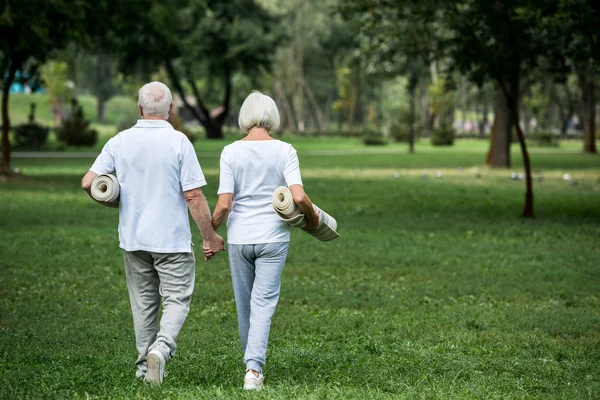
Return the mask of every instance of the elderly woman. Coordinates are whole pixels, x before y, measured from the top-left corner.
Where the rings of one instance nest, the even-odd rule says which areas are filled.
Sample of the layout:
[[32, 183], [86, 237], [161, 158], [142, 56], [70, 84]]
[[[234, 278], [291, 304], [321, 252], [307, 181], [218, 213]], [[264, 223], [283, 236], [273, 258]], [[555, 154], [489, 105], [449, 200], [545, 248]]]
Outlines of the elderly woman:
[[[317, 227], [319, 218], [303, 188], [297, 154], [291, 145], [271, 137], [270, 132], [279, 126], [280, 119], [277, 107], [273, 99], [259, 92], [253, 92], [245, 100], [240, 111], [238, 124], [248, 136], [225, 147], [221, 153], [219, 197], [212, 219], [215, 230], [227, 219], [228, 254], [238, 317], [239, 331], [246, 368], [243, 388], [247, 390], [260, 390], [264, 379], [262, 371], [266, 358], [266, 352], [271, 322], [279, 297], [281, 276], [289, 247], [290, 237], [290, 227], [277, 216], [272, 207], [272, 195], [277, 186], [288, 186], [297, 205], [306, 216], [307, 224], [304, 230], [313, 230]], [[205, 249], [205, 254], [209, 259], [213, 254], [209, 249]]]

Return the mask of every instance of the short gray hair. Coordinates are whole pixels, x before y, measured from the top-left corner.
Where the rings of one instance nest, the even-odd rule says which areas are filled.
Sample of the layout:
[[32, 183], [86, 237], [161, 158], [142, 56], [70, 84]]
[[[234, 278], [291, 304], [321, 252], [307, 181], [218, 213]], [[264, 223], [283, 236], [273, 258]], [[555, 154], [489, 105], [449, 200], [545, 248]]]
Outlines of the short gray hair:
[[253, 91], [244, 101], [241, 107], [239, 115], [238, 122], [240, 129], [246, 133], [253, 127], [263, 127], [269, 132], [278, 128], [280, 123], [280, 117], [278, 109], [273, 99], [270, 97], [258, 91]]
[[145, 114], [150, 116], [168, 118], [169, 114], [169, 110], [172, 102], [172, 94], [168, 87], [164, 84], [157, 81], [156, 81], [145, 84], [139, 91], [138, 102]]

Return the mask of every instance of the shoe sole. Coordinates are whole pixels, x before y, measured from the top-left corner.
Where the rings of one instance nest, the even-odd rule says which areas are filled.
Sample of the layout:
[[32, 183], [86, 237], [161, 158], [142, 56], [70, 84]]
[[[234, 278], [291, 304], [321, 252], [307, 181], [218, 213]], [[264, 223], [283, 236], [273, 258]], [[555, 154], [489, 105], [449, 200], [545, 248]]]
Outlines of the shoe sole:
[[161, 385], [160, 376], [160, 359], [158, 355], [154, 354], [149, 354], [147, 357], [147, 370], [146, 375], [143, 381], [151, 385]]

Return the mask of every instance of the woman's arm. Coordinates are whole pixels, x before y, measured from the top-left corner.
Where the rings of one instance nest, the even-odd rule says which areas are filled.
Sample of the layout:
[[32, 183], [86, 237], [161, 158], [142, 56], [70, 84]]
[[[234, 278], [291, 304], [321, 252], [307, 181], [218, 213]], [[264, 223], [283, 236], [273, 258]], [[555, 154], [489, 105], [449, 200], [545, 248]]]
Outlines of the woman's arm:
[[311, 231], [317, 228], [319, 221], [319, 217], [313, 206], [312, 202], [308, 196], [305, 192], [303, 186], [298, 184], [294, 184], [289, 186], [294, 201], [306, 218], [307, 225], [303, 229]]
[[215, 231], [219, 228], [226, 219], [229, 214], [231, 210], [232, 204], [232, 193], [223, 193], [219, 195], [217, 204], [213, 213], [212, 220], [212, 225]]

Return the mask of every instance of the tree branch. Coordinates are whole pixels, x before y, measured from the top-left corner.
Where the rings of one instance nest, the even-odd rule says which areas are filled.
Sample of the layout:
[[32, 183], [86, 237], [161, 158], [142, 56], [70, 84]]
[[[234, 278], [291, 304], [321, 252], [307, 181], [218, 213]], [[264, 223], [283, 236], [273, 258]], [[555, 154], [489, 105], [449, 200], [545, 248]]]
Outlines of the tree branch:
[[179, 94], [185, 106], [200, 123], [205, 127], [208, 123], [204, 116], [194, 107], [187, 101], [186, 97], [185, 92], [182, 86], [175, 70], [170, 60], [166, 60], [165, 63], [165, 67], [169, 76], [171, 83], [175, 89]]

